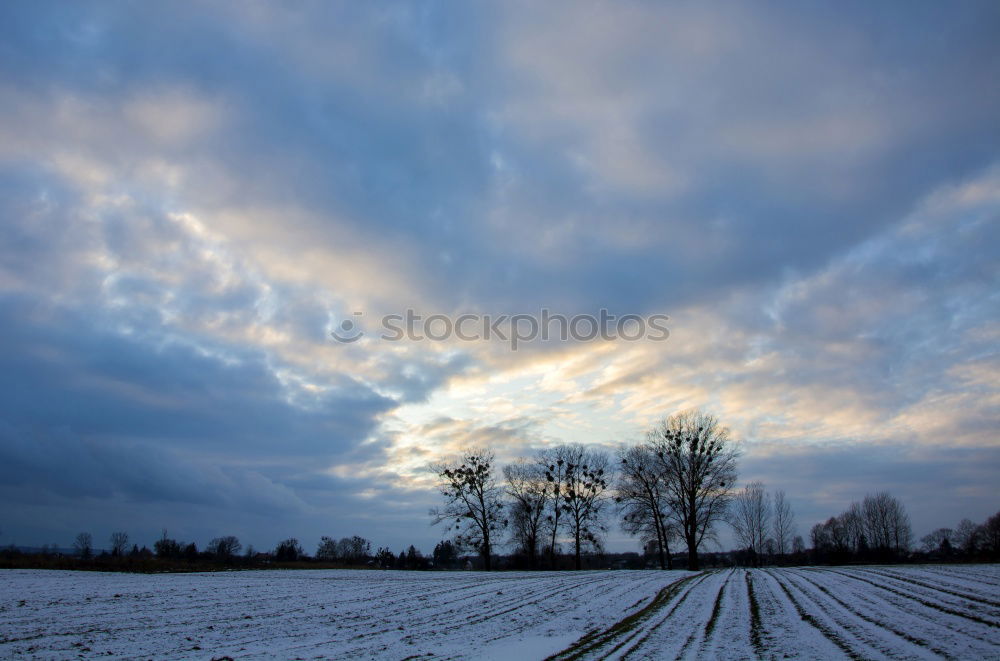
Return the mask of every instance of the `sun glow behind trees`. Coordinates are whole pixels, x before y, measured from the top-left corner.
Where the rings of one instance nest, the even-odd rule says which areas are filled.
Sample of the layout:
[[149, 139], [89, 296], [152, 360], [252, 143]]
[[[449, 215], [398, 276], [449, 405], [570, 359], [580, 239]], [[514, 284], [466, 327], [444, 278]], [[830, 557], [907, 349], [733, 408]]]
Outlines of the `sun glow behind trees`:
[[665, 419], [648, 433], [645, 443], [619, 451], [623, 467], [617, 467], [618, 481], [614, 481], [608, 453], [578, 444], [567, 444], [541, 451], [531, 458], [521, 458], [503, 469], [511, 504], [506, 508], [501, 498], [503, 492], [496, 482], [493, 452], [486, 449], [469, 450], [459, 460], [434, 466], [446, 504], [444, 509], [431, 510], [434, 523], [454, 523], [458, 545], [479, 552], [487, 569], [491, 566], [491, 557], [498, 533], [513, 523], [512, 541], [529, 559], [530, 566], [537, 566], [539, 538], [545, 534], [550, 567], [555, 567], [561, 534], [571, 542], [576, 570], [582, 567], [581, 555], [587, 550], [598, 552], [603, 549], [602, 536], [607, 530], [606, 513], [612, 501], [617, 507], [624, 531], [654, 543], [663, 568], [672, 536], [681, 538], [687, 546], [689, 569], [698, 568], [698, 550], [706, 539], [715, 539], [715, 527], [723, 518], [736, 477], [737, 448], [714, 416], [690, 410]]

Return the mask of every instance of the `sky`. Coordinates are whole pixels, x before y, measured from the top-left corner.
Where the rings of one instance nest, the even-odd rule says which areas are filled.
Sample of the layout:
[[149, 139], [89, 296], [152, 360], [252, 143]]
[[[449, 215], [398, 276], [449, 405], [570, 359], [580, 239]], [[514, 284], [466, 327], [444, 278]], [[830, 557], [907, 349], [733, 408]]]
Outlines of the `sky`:
[[[786, 491], [802, 533], [872, 491], [887, 489], [905, 504], [917, 538], [936, 528], [985, 519], [1000, 506], [1000, 3], [626, 2], [247, 2], [6, 2], [0, 8], [0, 544], [68, 546], [79, 531], [91, 532], [98, 547], [117, 529], [148, 546], [162, 533], [201, 545], [230, 533], [261, 550], [294, 536], [311, 552], [321, 536], [364, 535], [376, 546], [432, 548], [444, 535], [426, 513], [440, 502], [430, 465], [472, 446], [490, 446], [501, 463], [568, 441], [610, 450], [638, 439], [661, 418], [691, 407], [713, 412], [741, 446], [740, 478]], [[526, 342], [382, 339], [375, 330], [384, 314], [538, 314], [543, 308], [559, 314], [669, 315], [669, 339]], [[607, 548], [634, 551], [639, 545], [611, 526]], [[332, 337], [347, 320], [363, 335], [352, 343]]]

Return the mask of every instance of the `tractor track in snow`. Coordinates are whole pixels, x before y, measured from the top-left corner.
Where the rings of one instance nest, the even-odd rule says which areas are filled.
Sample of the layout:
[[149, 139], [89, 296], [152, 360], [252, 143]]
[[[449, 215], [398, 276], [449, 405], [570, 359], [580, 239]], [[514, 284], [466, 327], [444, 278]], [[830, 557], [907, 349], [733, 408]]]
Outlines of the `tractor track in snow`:
[[[947, 652], [934, 646], [931, 642], [914, 636], [870, 616], [865, 615], [829, 590], [801, 574], [789, 572], [790, 582], [811, 600], [839, 626], [866, 644], [891, 658], [895, 657], [896, 648], [884, 641], [878, 640], [878, 634], [884, 631], [907, 644], [916, 646], [922, 650], [929, 650], [941, 657], [948, 659], [953, 658]], [[877, 628], [875, 632], [865, 631], [863, 626], [857, 626], [849, 621], [850, 618], [858, 619]], [[831, 609], [823, 603], [824, 599], [832, 602], [837, 606]], [[911, 653], [907, 658], [913, 658]], [[809, 587], [804, 588], [803, 583]]]
[[950, 615], [967, 619], [995, 628], [1000, 628], [1000, 622], [993, 620], [988, 620], [975, 615], [960, 611], [940, 603], [932, 602], [913, 594], [908, 594], [897, 589], [884, 585], [875, 582], [858, 575], [836, 570], [830, 570], [835, 573], [853, 580], [866, 583], [878, 589], [892, 593], [898, 596]]
[[84, 657], [188, 659], [193, 657], [282, 658], [346, 657], [430, 659], [502, 658], [567, 660], [705, 658], [775, 659], [1000, 658], [997, 607], [1000, 602], [1000, 566], [902, 566], [712, 570], [700, 573], [655, 571], [521, 572], [390, 572], [359, 570], [270, 571], [180, 575], [133, 575], [21, 570], [0, 570], [0, 658], [57, 658]]

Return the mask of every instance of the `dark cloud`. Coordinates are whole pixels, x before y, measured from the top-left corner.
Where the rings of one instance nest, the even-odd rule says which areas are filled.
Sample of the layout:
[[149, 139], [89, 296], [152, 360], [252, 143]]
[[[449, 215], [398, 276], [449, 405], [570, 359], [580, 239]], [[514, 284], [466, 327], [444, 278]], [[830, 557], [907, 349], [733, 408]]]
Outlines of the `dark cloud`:
[[[269, 513], [306, 538], [324, 518], [398, 539], [432, 540], [420, 518], [431, 495], [413, 468], [443, 450], [486, 439], [511, 451], [563, 434], [608, 436], [635, 422], [622, 412], [688, 401], [746, 409], [747, 430], [772, 431], [783, 423], [827, 429], [831, 405], [921, 433], [903, 457], [890, 456], [901, 435], [881, 426], [874, 457], [859, 469], [852, 450], [796, 452], [776, 461], [777, 473], [748, 455], [748, 475], [802, 475], [844, 487], [818, 496], [799, 483], [809, 517], [878, 481], [920, 499], [920, 490], [898, 476], [913, 475], [945, 491], [989, 480], [970, 465], [994, 466], [997, 231], [1000, 94], [997, 3], [814, 6], [783, 2], [755, 8], [696, 5], [417, 5], [219, 3], [209, 4], [9, 3], [0, 8], [0, 391], [0, 477], [18, 510], [17, 528], [42, 537], [41, 511], [61, 530], [76, 511], [96, 522], [106, 510], [124, 526], [147, 510], [190, 537], [212, 531], [213, 519], [283, 537]], [[468, 345], [335, 345], [328, 331], [354, 311], [400, 313], [408, 306], [422, 312], [554, 312], [670, 313], [676, 336], [657, 350], [636, 349], [621, 365], [598, 349], [576, 370], [574, 347], [535, 347], [515, 357]], [[964, 448], [922, 455], [930, 437], [948, 427]], [[595, 433], [593, 414], [613, 400], [618, 429]], [[941, 515], [982, 509], [972, 494]], [[946, 413], [958, 403], [970, 411], [961, 425]], [[836, 442], [857, 441], [854, 424]], [[530, 375], [508, 386], [504, 372]], [[680, 379], [697, 395], [672, 391]], [[549, 411], [533, 410], [553, 391]], [[172, 506], [194, 513], [181, 523]]]
[[85, 436], [138, 438], [207, 449], [237, 447], [247, 456], [323, 455], [343, 450], [364, 439], [374, 426], [374, 417], [396, 404], [346, 376], [333, 381], [323, 393], [309, 396], [305, 407], [289, 404], [289, 395], [259, 354], [223, 346], [219, 356], [211, 356], [211, 347], [186, 346], [176, 342], [157, 346], [93, 328], [92, 322], [81, 315], [41, 308], [28, 302], [4, 300], [2, 304], [5, 322], [0, 330], [4, 346], [0, 364], [9, 377], [4, 393], [7, 422], [15, 426], [67, 427]]

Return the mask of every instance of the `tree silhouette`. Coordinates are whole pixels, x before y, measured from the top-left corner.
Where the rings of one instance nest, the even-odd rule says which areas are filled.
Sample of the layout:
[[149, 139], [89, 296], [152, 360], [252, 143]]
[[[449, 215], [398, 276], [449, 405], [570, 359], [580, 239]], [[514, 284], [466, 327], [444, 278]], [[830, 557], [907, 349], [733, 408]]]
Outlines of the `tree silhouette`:
[[[561, 488], [557, 497], [560, 508], [565, 516], [566, 523], [574, 542], [574, 567], [578, 570], [582, 568], [582, 546], [587, 545], [600, 549], [600, 534], [606, 530], [602, 517], [605, 495], [608, 485], [606, 473], [608, 466], [608, 458], [605, 452], [587, 450], [580, 444], [567, 446], [565, 469], [562, 473]], [[557, 475], [547, 471], [546, 480], [554, 483]]]
[[503, 472], [505, 478], [506, 494], [510, 499], [509, 518], [513, 542], [517, 545], [517, 550], [527, 556], [529, 565], [533, 568], [537, 567], [538, 548], [550, 491], [545, 476], [544, 468], [535, 462], [520, 459], [516, 462], [504, 467]]
[[474, 549], [482, 556], [485, 570], [490, 570], [495, 535], [507, 525], [504, 515], [503, 491], [496, 481], [493, 470], [494, 456], [491, 451], [484, 449], [468, 450], [460, 460], [449, 464], [440, 464], [433, 467], [440, 480], [440, 492], [445, 498], [446, 503], [443, 509], [434, 508], [430, 512], [434, 524], [445, 522], [456, 531], [455, 540], [459, 546]]
[[671, 511], [676, 518], [688, 549], [688, 570], [698, 570], [698, 550], [703, 541], [712, 535], [714, 525], [725, 513], [735, 479], [737, 451], [730, 439], [728, 429], [721, 427], [714, 416], [696, 411], [688, 411], [667, 418], [649, 433], [648, 440], [654, 448], [666, 481]]
[[776, 547], [776, 553], [782, 557], [792, 551], [792, 543], [796, 528], [793, 512], [783, 490], [774, 492], [773, 503], [773, 535]]
[[733, 499], [729, 514], [729, 521], [741, 545], [750, 551], [756, 565], [760, 564], [760, 559], [764, 551], [764, 544], [770, 529], [772, 513], [770, 497], [765, 490], [763, 483], [759, 481], [754, 481], [746, 485], [743, 490], [737, 492]]
[[124, 532], [114, 532], [110, 537], [110, 545], [111, 555], [117, 557], [124, 555], [128, 544], [128, 535]]
[[663, 472], [659, 470], [654, 450], [646, 444], [622, 447], [619, 453], [620, 463], [618, 470], [615, 501], [622, 519], [622, 529], [628, 534], [641, 537], [642, 543], [653, 542], [661, 569], [673, 568], [669, 545], [670, 539], [677, 534], [669, 515], [666, 485]]
[[214, 538], [208, 545], [207, 550], [210, 554], [215, 555], [218, 559], [227, 561], [231, 559], [241, 550], [242, 546], [238, 539], [234, 536], [226, 536], [224, 537]]
[[289, 538], [279, 543], [274, 552], [274, 556], [276, 560], [286, 562], [294, 562], [304, 555], [303, 549], [296, 538]]
[[570, 446], [563, 445], [542, 451], [539, 455], [538, 462], [542, 467], [548, 487], [548, 512], [545, 516], [543, 523], [547, 529], [549, 539], [548, 550], [550, 568], [556, 569], [556, 557], [558, 550], [558, 535], [562, 526], [563, 505], [562, 498], [564, 494], [568, 456], [571, 451]]
[[91, 557], [93, 548], [92, 537], [90, 533], [84, 532], [80, 532], [76, 537], [73, 545], [76, 552], [80, 557], [86, 559]]

